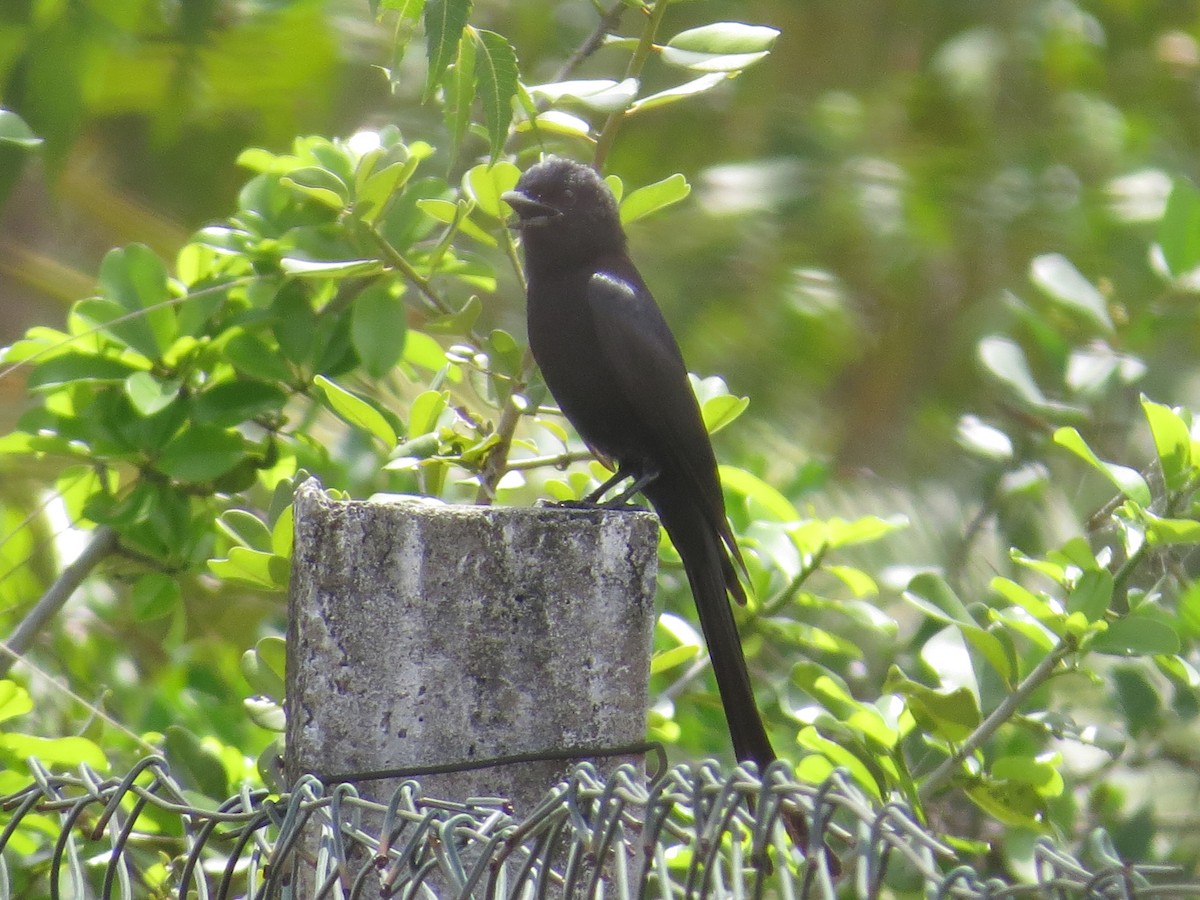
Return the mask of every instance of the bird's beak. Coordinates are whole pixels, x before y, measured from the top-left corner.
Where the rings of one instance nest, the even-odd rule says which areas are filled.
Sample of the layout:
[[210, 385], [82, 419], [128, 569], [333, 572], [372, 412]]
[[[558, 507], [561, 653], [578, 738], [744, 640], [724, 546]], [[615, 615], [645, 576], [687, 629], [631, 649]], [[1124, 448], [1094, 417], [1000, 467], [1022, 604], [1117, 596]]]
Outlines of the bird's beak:
[[511, 206], [519, 218], [516, 227], [535, 226], [547, 223], [560, 215], [560, 211], [549, 205], [533, 198], [518, 190], [503, 192], [500, 198]]

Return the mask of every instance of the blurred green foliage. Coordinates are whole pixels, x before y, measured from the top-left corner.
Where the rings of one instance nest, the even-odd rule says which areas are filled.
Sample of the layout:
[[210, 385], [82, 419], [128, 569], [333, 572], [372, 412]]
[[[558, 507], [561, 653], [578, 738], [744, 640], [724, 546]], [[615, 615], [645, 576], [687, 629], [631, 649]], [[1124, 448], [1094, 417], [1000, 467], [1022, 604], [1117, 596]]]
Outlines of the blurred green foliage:
[[[779, 1], [628, 4], [610, 42], [576, 58], [599, 18], [591, 3], [508, 4], [451, 0], [147, 3], [27, 1], [0, 11], [0, 151], [61, 188], [63, 204], [129, 197], [195, 233], [165, 248], [161, 233], [92, 259], [66, 252], [64, 262], [97, 274], [95, 295], [73, 304], [64, 327], [35, 327], [4, 353], [0, 385], [25, 377], [31, 398], [14, 432], [0, 439], [0, 631], [7, 634], [58, 573], [58, 561], [98, 526], [116, 531], [121, 546], [40, 639], [14, 680], [0, 683], [0, 792], [17, 784], [30, 749], [53, 763], [120, 761], [161, 746], [192, 789], [218, 799], [272, 749], [282, 697], [282, 602], [291, 549], [290, 488], [302, 471], [356, 497], [384, 491], [517, 503], [582, 496], [604, 474], [552, 413], [524, 353], [519, 264], [499, 196], [542, 148], [605, 161], [638, 261], [684, 346], [696, 387], [723, 461], [722, 476], [758, 600], [742, 619], [748, 653], [777, 744], [812, 781], [841, 765], [881, 799], [904, 798], [950, 835], [995, 843], [984, 867], [1023, 872], [1037, 832], [1074, 842], [1101, 825], [1122, 853], [1194, 866], [1200, 854], [1194, 811], [1200, 597], [1195, 578], [1200, 460], [1194, 433], [1200, 195], [1191, 182], [1199, 137], [1200, 11], [1194, 4], [1032, 2], [859, 4]], [[678, 560], [665, 545], [651, 731], [689, 756], [727, 752]], [[4, 277], [33, 285], [46, 273], [11, 266]], [[101, 235], [129, 229], [97, 216]]]

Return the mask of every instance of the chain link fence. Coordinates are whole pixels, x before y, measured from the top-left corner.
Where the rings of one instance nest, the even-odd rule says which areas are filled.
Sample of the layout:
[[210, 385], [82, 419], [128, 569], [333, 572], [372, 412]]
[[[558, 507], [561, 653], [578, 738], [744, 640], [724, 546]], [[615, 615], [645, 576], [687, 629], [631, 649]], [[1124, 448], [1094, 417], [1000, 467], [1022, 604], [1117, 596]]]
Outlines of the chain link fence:
[[[637, 769], [626, 766], [603, 778], [591, 764], [577, 764], [532, 813], [517, 821], [498, 797], [457, 804], [423, 796], [417, 780], [404, 781], [386, 805], [363, 799], [352, 784], [327, 785], [309, 776], [284, 795], [246, 788], [221, 804], [206, 805], [182, 787], [161, 757], [148, 757], [122, 778], [105, 778], [88, 769], [54, 775], [33, 761], [34, 781], [0, 800], [0, 898], [104, 898], [517, 898], [808, 898], [1200, 898], [1200, 884], [1167, 867], [1128, 865], [1116, 858], [1103, 835], [1094, 836], [1081, 858], [1041, 839], [1035, 849], [1035, 876], [1025, 884], [986, 879], [919, 823], [904, 804], [875, 804], [838, 773], [820, 786], [797, 784], [777, 764], [760, 779], [741, 768], [726, 773], [712, 763], [671, 768], [648, 784]], [[779, 821], [783, 809], [802, 809], [811, 827], [808, 857], [791, 848]]]

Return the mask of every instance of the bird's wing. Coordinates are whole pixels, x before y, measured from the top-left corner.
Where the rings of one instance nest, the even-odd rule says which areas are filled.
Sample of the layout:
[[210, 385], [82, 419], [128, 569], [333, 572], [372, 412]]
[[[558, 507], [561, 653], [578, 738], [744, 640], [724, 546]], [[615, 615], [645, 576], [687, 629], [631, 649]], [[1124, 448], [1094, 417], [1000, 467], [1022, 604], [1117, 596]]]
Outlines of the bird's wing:
[[634, 410], [649, 445], [664, 452], [665, 461], [686, 479], [701, 502], [701, 512], [727, 545], [734, 558], [742, 562], [725, 516], [713, 453], [679, 348], [653, 297], [635, 272], [600, 270], [589, 281], [587, 298], [601, 352], [615, 374], [616, 383], [611, 388], [618, 390]]

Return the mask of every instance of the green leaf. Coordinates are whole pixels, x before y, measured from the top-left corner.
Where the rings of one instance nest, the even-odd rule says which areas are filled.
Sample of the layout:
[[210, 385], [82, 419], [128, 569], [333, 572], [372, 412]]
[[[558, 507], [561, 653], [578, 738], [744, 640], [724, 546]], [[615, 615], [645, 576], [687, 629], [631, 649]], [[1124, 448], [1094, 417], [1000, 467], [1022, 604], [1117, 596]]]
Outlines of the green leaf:
[[977, 624], [965, 606], [942, 576], [927, 571], [914, 577], [901, 596], [936, 621], [954, 625], [960, 630], [964, 638], [1007, 683], [1011, 683], [1015, 673], [1015, 664], [1004, 644], [1000, 639]]
[[291, 170], [280, 178], [280, 183], [296, 192], [313, 199], [331, 209], [340, 211], [350, 204], [350, 192], [348, 186], [338, 175], [328, 169], [316, 166], [307, 166]]
[[715, 434], [739, 417], [748, 407], [750, 402], [748, 397], [740, 397], [729, 394], [725, 394], [710, 398], [704, 401], [701, 408], [705, 427], [710, 434]]
[[1200, 543], [1200, 521], [1189, 519], [1161, 518], [1147, 512], [1145, 523], [1145, 535], [1148, 542], [1153, 546]]
[[245, 652], [241, 659], [241, 670], [247, 682], [255, 693], [279, 702], [283, 701], [285, 694], [284, 660], [286, 652], [286, 642], [278, 637], [267, 637], [258, 641], [254, 648]]
[[1007, 825], [1041, 831], [1045, 830], [1043, 809], [1046, 802], [1032, 785], [1016, 782], [998, 782], [990, 781], [972, 784], [966, 790], [967, 796], [988, 815]]
[[125, 391], [135, 409], [143, 416], [151, 416], [165, 408], [173, 402], [179, 394], [181, 384], [177, 381], [162, 382], [149, 372], [141, 371], [129, 375], [124, 384]]
[[1158, 228], [1158, 242], [1169, 271], [1176, 277], [1183, 276], [1200, 265], [1200, 193], [1194, 185], [1178, 177], [1174, 183]]
[[532, 86], [527, 89], [535, 98], [541, 98], [553, 104], [566, 100], [575, 102], [591, 110], [603, 113], [610, 113], [622, 111], [629, 107], [638, 90], [638, 81], [628, 77], [620, 82], [606, 79], [565, 81]]
[[957, 439], [960, 446], [978, 456], [999, 462], [1011, 461], [1013, 454], [1013, 444], [1008, 435], [999, 429], [984, 422], [974, 415], [964, 415], [959, 420], [957, 428]]
[[1191, 456], [1192, 442], [1188, 425], [1179, 413], [1167, 406], [1153, 402], [1142, 394], [1141, 405], [1148, 421], [1168, 491], [1178, 489], [1187, 480], [1192, 463]]
[[681, 645], [654, 654], [651, 659], [650, 670], [651, 675], [655, 675], [687, 662], [699, 655], [703, 650], [697, 645]]
[[272, 550], [272, 532], [259, 517], [249, 511], [240, 509], [228, 509], [217, 518], [216, 524], [219, 529], [239, 545], [252, 549], [267, 552]]
[[691, 188], [684, 176], [678, 173], [660, 181], [635, 190], [625, 197], [620, 206], [620, 217], [623, 224], [631, 223], [656, 211], [683, 200], [690, 194]]
[[1071, 311], [1084, 317], [1106, 333], [1113, 333], [1113, 324], [1109, 315], [1105, 298], [1074, 266], [1064, 255], [1056, 253], [1036, 257], [1030, 264], [1030, 279], [1048, 299]]
[[644, 97], [630, 104], [628, 110], [632, 113], [663, 106], [683, 100], [711, 90], [722, 84], [732, 77], [732, 73], [717, 72], [707, 74], [678, 86]]
[[440, 416], [447, 407], [449, 392], [428, 390], [424, 392], [414, 399], [411, 408], [407, 435], [410, 440], [435, 431]]
[[355, 203], [355, 214], [365, 222], [374, 222], [381, 215], [394, 195], [414, 174], [419, 164], [419, 158], [414, 155], [405, 162], [393, 163], [368, 176], [356, 194]]
[[865, 516], [849, 522], [836, 516], [825, 521], [826, 541], [830, 548], [837, 548], [872, 542], [876, 541], [890, 534], [908, 527], [910, 521], [903, 515], [898, 514], [885, 518], [874, 516]]
[[109, 771], [110, 765], [102, 749], [89, 739], [75, 736], [54, 738], [45, 738], [11, 732], [0, 734], [0, 750], [8, 751], [19, 759], [26, 760], [33, 757], [49, 767], [76, 767], [82, 764], [99, 771]]
[[1103, 462], [1094, 453], [1074, 427], [1063, 427], [1054, 432], [1053, 441], [1069, 450], [1086, 462], [1103, 475], [1128, 498], [1143, 507], [1149, 507], [1152, 501], [1152, 497], [1149, 487], [1143, 477], [1134, 469], [1116, 464]]
[[1180, 652], [1180, 637], [1169, 625], [1158, 619], [1132, 614], [1109, 623], [1107, 630], [1097, 635], [1088, 645], [1088, 649], [1105, 654], [1125, 656], [1168, 655]]
[[218, 755], [203, 746], [199, 738], [181, 726], [171, 725], [166, 729], [164, 743], [164, 754], [168, 762], [172, 776], [188, 788], [198, 791], [211, 798], [225, 800], [228, 795], [228, 775]]
[[978, 356], [985, 369], [1001, 383], [1012, 390], [1017, 396], [1034, 408], [1041, 408], [1047, 405], [1047, 400], [1031, 374], [1024, 352], [1018, 344], [1008, 338], [992, 335], [981, 340], [978, 346]]
[[171, 478], [181, 481], [196, 483], [210, 482], [234, 468], [247, 454], [247, 445], [244, 438], [238, 433], [215, 426], [202, 424], [195, 424], [188, 427], [166, 444], [156, 462], [156, 467]]
[[36, 366], [27, 378], [27, 386], [31, 389], [55, 388], [76, 383], [122, 383], [129, 375], [143, 370], [125, 361], [111, 357], [90, 355], [82, 353], [70, 352], [50, 359]]
[[133, 613], [136, 621], [143, 622], [160, 618], [174, 611], [181, 602], [182, 594], [179, 581], [175, 578], [162, 573], [145, 573], [138, 578], [131, 595]]
[[424, 20], [427, 48], [427, 78], [422, 102], [427, 102], [431, 99], [447, 68], [457, 55], [457, 48], [470, 16], [472, 5], [471, 0], [427, 0], [424, 10]]
[[8, 144], [20, 147], [24, 149], [31, 149], [43, 143], [43, 139], [35, 135], [22, 118], [10, 110], [0, 109], [0, 144]]
[[922, 728], [947, 741], [960, 742], [966, 739], [983, 720], [976, 697], [968, 688], [962, 687], [949, 691], [938, 691], [908, 679], [895, 665], [889, 672], [884, 685], [884, 691], [897, 693], [905, 697], [909, 709]]
[[1090, 623], [1102, 620], [1107, 612], [1112, 599], [1114, 584], [1113, 576], [1105, 569], [1084, 571], [1068, 597], [1067, 608], [1068, 613], [1081, 612]]
[[744, 498], [752, 518], [762, 518], [779, 522], [793, 522], [799, 519], [800, 515], [792, 504], [782, 493], [756, 476], [742, 469], [722, 464], [718, 469], [723, 488]]
[[836, 766], [846, 768], [854, 779], [857, 786], [867, 791], [878, 800], [882, 799], [878, 781], [867, 766], [852, 752], [839, 744], [824, 737], [812, 725], [802, 728], [796, 740], [800, 746], [821, 754], [831, 761]]
[[517, 95], [519, 74], [516, 55], [511, 45], [505, 37], [492, 31], [480, 30], [475, 32], [479, 42], [475, 62], [475, 74], [484, 123], [489, 139], [491, 160], [495, 162], [503, 150], [513, 116], [513, 98]]
[[326, 377], [318, 375], [314, 380], [314, 384], [321, 389], [328, 405], [337, 415], [349, 424], [367, 431], [383, 443], [387, 449], [391, 449], [397, 444], [397, 437], [391, 425], [385, 417], [365, 400], [341, 387]]
[[25, 714], [33, 709], [32, 700], [27, 690], [9, 679], [0, 680], [0, 722]]
[[472, 198], [483, 213], [496, 220], [507, 219], [511, 210], [501, 198], [502, 194], [514, 188], [521, 174], [519, 168], [506, 161], [490, 165], [478, 165], [467, 171], [463, 179], [463, 189]]
[[587, 137], [591, 132], [590, 122], [583, 118], [560, 110], [548, 109], [532, 117], [519, 121], [515, 128], [518, 133], [534, 132], [571, 137]]
[[280, 266], [285, 273], [299, 277], [336, 278], [362, 277], [380, 274], [385, 270], [381, 261], [377, 259], [359, 259], [327, 261], [288, 256], [280, 259]]
[[238, 378], [217, 383], [191, 398], [191, 418], [193, 422], [219, 426], [227, 428], [243, 424], [259, 417], [280, 414], [288, 396], [275, 384], [252, 379]]
[[1024, 610], [1037, 621], [1053, 631], [1057, 636], [1062, 634], [1064, 614], [1049, 597], [1032, 592], [1015, 581], [998, 575], [991, 580], [990, 585], [992, 590], [1010, 603]]
[[476, 92], [476, 38], [473, 30], [464, 32], [459, 42], [457, 58], [448, 71], [445, 81], [443, 111], [447, 129], [450, 136], [451, 155], [456, 158], [467, 133]]
[[681, 32], [671, 38], [662, 50], [663, 60], [669, 64], [698, 71], [711, 72], [739, 71], [763, 59], [769, 52], [780, 32], [773, 28], [734, 22], [719, 22]]
[[387, 375], [402, 357], [407, 329], [407, 310], [402, 298], [392, 296], [390, 285], [378, 281], [366, 288], [354, 301], [350, 328], [351, 342], [364, 368], [371, 377], [379, 379]]
[[1179, 623], [1184, 633], [1193, 640], [1200, 639], [1200, 580], [1193, 582], [1183, 593], [1179, 598], [1177, 612]]
[[207, 564], [210, 571], [220, 579], [264, 589], [279, 591], [287, 588], [290, 576], [290, 561], [283, 557], [242, 547], [232, 547], [226, 559], [210, 559]]
[[101, 263], [98, 280], [102, 298], [115, 302], [127, 313], [138, 314], [117, 325], [111, 325], [109, 330], [126, 341], [128, 345], [150, 359], [157, 359], [169, 348], [177, 335], [177, 318], [174, 310], [166, 304], [170, 299], [166, 267], [161, 259], [145, 245], [133, 244], [127, 247], [115, 249], [106, 254]]

